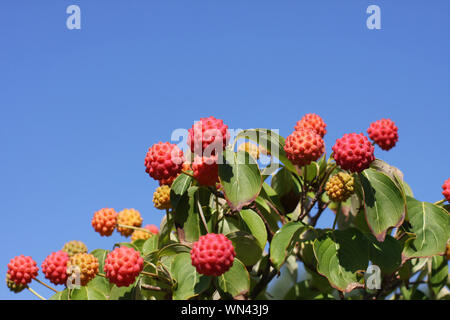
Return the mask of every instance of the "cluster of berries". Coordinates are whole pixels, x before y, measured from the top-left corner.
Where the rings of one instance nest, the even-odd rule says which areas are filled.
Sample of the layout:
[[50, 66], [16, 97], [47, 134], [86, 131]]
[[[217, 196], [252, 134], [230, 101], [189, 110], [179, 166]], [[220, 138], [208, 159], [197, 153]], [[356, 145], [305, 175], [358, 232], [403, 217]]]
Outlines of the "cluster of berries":
[[117, 213], [115, 209], [109, 208], [102, 208], [94, 213], [91, 223], [94, 229], [102, 236], [111, 236], [115, 229], [122, 235], [126, 237], [131, 236], [133, 242], [134, 241], [140, 239], [149, 239], [153, 234], [157, 234], [159, 231], [157, 227], [153, 225], [147, 225], [143, 228], [141, 228], [143, 220], [139, 211], [132, 209], [124, 209], [118, 213]]
[[[87, 248], [81, 241], [72, 241], [65, 244], [62, 250], [54, 252], [47, 256], [41, 265], [41, 268], [45, 278], [55, 285], [67, 285], [68, 278], [73, 275], [78, 276], [80, 281], [80, 286], [85, 286], [94, 278], [99, 274], [99, 261], [94, 255], [87, 253]], [[110, 282], [119, 286], [128, 286], [133, 283], [143, 268], [143, 259], [138, 251], [132, 248], [126, 247], [118, 247], [107, 254], [104, 266], [105, 276]], [[7, 285], [10, 290], [17, 293], [26, 288], [30, 282], [38, 276], [39, 269], [35, 260], [29, 256], [19, 255], [9, 261], [6, 281]]]

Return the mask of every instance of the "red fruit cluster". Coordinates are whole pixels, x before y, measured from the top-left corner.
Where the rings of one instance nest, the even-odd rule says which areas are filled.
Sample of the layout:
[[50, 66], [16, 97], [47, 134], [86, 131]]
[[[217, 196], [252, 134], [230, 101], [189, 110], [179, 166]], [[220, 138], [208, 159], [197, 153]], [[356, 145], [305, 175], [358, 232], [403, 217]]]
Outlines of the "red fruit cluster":
[[50, 282], [56, 285], [61, 284], [65, 284], [67, 279], [67, 263], [69, 260], [69, 256], [67, 252], [62, 251], [58, 251], [50, 254], [44, 261], [41, 266], [43, 272], [46, 278], [50, 280]]
[[297, 130], [287, 137], [285, 143], [284, 149], [289, 160], [294, 164], [301, 167], [309, 164], [313, 161], [318, 160], [321, 155], [325, 152], [325, 147], [324, 142], [320, 135], [309, 129], [304, 129], [302, 130]]
[[363, 134], [349, 133], [351, 134], [346, 134], [341, 138], [336, 140], [336, 142], [332, 149], [334, 153], [334, 158], [337, 164], [343, 169], [352, 172], [361, 172], [369, 167], [371, 163], [375, 160], [374, 152], [374, 148], [366, 136]]
[[369, 135], [370, 139], [371, 139], [384, 150], [389, 150], [394, 147], [398, 139], [398, 128], [392, 120], [388, 119], [382, 119], [371, 123], [371, 124], [367, 131]]
[[9, 280], [17, 284], [27, 285], [29, 283], [38, 275], [38, 270], [37, 263], [29, 256], [20, 255], [15, 257], [11, 259], [7, 266], [8, 267], [7, 274], [9, 274]]
[[316, 114], [312, 113], [308, 114], [307, 114], [300, 119], [297, 123], [295, 127], [295, 130], [311, 129], [323, 138], [327, 131], [326, 129], [326, 125], [322, 118]]
[[104, 269], [107, 277], [111, 283], [115, 284], [119, 287], [128, 286], [132, 284], [143, 269], [143, 265], [144, 261], [139, 252], [132, 248], [126, 247], [119, 247], [110, 252], [107, 256], [105, 260]]
[[231, 241], [222, 234], [210, 233], [200, 237], [198, 241], [194, 243], [191, 253], [191, 263], [196, 269], [198, 273], [210, 276], [219, 276], [228, 271], [233, 264], [234, 259], [236, 255]]
[[217, 156], [212, 156], [210, 157], [196, 157], [193, 163], [192, 162], [193, 175], [200, 185], [211, 186], [215, 186], [218, 181], [219, 181], [218, 176], [218, 171]]
[[[207, 156], [215, 154], [215, 149], [221, 150], [225, 149], [227, 143], [230, 137], [228, 130], [228, 126], [223, 123], [223, 120], [217, 119], [211, 116], [207, 118], [202, 118], [192, 126], [192, 128], [188, 130], [188, 140], [187, 142], [191, 149], [193, 153], [199, 156], [203, 155], [203, 151], [207, 150]], [[213, 145], [209, 148], [207, 147]]]
[[442, 193], [444, 196], [446, 200], [450, 202], [450, 178], [448, 179], [444, 182], [444, 183], [442, 187], [443, 191]]
[[114, 209], [110, 208], [104, 208], [94, 213], [94, 216], [91, 223], [95, 230], [95, 231], [99, 232], [101, 236], [110, 236], [113, 232], [116, 226], [118, 213]]
[[[161, 186], [166, 185], [171, 186], [173, 182], [181, 173], [177, 174], [179, 175], [173, 176], [167, 179], [163, 179], [159, 180], [159, 185]], [[184, 162], [182, 166], [182, 171], [187, 171], [191, 170], [191, 166], [189, 163], [185, 162]]]
[[148, 230], [154, 234], [158, 234], [159, 233], [159, 229], [156, 225], [150, 224], [152, 225], [146, 225], [144, 228]]
[[164, 143], [160, 142], [150, 147], [146, 155], [145, 159], [145, 163], [146, 171], [150, 176], [156, 180], [160, 180], [165, 181], [172, 179], [172, 180], [181, 172], [184, 161], [183, 151], [176, 145], [168, 142]]

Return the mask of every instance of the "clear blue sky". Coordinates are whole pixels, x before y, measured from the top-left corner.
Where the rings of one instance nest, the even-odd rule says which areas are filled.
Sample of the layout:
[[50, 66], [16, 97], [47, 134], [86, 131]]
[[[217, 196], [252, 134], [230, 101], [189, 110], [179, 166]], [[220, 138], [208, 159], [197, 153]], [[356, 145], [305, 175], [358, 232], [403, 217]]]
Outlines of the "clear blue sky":
[[[0, 234], [0, 276], [4, 277], [9, 259], [20, 254], [30, 255], [40, 264], [49, 253], [60, 249], [66, 241], [76, 239], [84, 241], [90, 249], [107, 248], [124, 239], [117, 235], [102, 239], [90, 225], [93, 213], [102, 207], [135, 208], [142, 213], [145, 223], [159, 224], [163, 214], [152, 206], [152, 194], [157, 185], [144, 171], [144, 158], [148, 147], [159, 141], [168, 141], [174, 128], [189, 128], [194, 120], [211, 115], [221, 118], [232, 128], [278, 128], [283, 136], [290, 134], [295, 124], [305, 113], [316, 112], [328, 123], [328, 133], [325, 138], [328, 152], [335, 141], [345, 133], [365, 131], [372, 121], [388, 116], [398, 124], [400, 138], [397, 147], [388, 153], [376, 148], [376, 156], [401, 168], [419, 200], [434, 201], [441, 199], [441, 184], [450, 176], [449, 149], [450, 82], [449, 1], [393, 1], [371, 0], [346, 1], [204, 0], [139, 1], [73, 0], [33, 1], [9, 0], [0, 3], [0, 147], [0, 207], [3, 228]], [[79, 5], [82, 13], [82, 30], [66, 29], [66, 8], [73, 3]], [[380, 5], [382, 30], [366, 29], [366, 8], [372, 4]], [[0, 285], [0, 299], [35, 298], [27, 292], [15, 295]], [[32, 284], [45, 297], [52, 293], [38, 284]]]

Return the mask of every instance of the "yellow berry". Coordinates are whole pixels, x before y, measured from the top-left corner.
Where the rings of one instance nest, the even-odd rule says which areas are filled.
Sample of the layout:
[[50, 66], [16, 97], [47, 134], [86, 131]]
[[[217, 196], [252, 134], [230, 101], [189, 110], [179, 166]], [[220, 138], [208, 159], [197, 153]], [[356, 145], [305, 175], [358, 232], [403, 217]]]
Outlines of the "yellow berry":
[[70, 257], [78, 253], [87, 253], [87, 251], [88, 251], [86, 246], [83, 242], [75, 240], [74, 240], [66, 243], [62, 249], [62, 251], [66, 252], [69, 256]]
[[[141, 227], [143, 220], [138, 210], [132, 209], [124, 209], [118, 214], [117, 221], [118, 225], [123, 225], [135, 227]], [[133, 232], [134, 230], [130, 228], [122, 227], [118, 226], [117, 229], [119, 233], [126, 237], [130, 236]]]
[[83, 253], [78, 253], [71, 257], [67, 264], [68, 275], [79, 272], [80, 278], [80, 282], [81, 286], [84, 286], [98, 274], [99, 263], [97, 258], [91, 254]]
[[153, 201], [154, 205], [157, 209], [163, 210], [172, 208], [171, 207], [170, 198], [170, 187], [166, 185], [165, 185], [158, 187], [154, 193], [153, 197]]
[[339, 173], [331, 177], [326, 184], [325, 190], [328, 196], [332, 201], [337, 202], [342, 202], [347, 200], [351, 196], [354, 191], [354, 180], [352, 176], [348, 174], [343, 172], [339, 172]]
[[260, 153], [260, 148], [256, 145], [249, 142], [245, 142], [245, 143], [240, 144], [238, 148], [238, 151], [245, 151], [250, 154], [253, 158], [258, 159], [259, 159]]

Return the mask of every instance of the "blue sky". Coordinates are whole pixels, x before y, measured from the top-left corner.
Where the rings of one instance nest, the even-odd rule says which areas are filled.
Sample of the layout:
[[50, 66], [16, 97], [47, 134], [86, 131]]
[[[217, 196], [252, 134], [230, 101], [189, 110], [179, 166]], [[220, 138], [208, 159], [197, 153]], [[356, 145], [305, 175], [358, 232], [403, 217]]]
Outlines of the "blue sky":
[[[117, 235], [102, 239], [90, 225], [93, 213], [103, 207], [139, 209], [146, 223], [159, 224], [163, 214], [152, 206], [152, 194], [157, 185], [145, 172], [144, 159], [148, 147], [159, 141], [169, 141], [173, 129], [190, 127], [194, 120], [211, 115], [222, 119], [232, 128], [250, 128], [261, 127], [279, 129], [283, 137], [291, 133], [296, 121], [309, 111], [321, 115], [329, 126], [325, 141], [329, 152], [336, 139], [349, 132], [364, 132], [372, 121], [388, 116], [397, 123], [400, 138], [397, 147], [387, 153], [376, 148], [376, 156], [400, 168], [419, 199], [432, 202], [441, 199], [441, 185], [450, 175], [448, 160], [450, 85], [449, 1], [330, 1], [267, 0], [193, 1], [130, 1], [80, 0], [26, 1], [1, 1], [0, 8], [0, 144], [0, 208], [3, 226], [0, 236], [0, 275], [5, 275], [9, 259], [20, 254], [31, 255], [40, 265], [49, 253], [60, 249], [66, 241], [75, 239], [84, 241], [90, 249], [107, 248], [124, 239]], [[81, 30], [67, 30], [66, 25], [66, 7], [75, 3], [81, 7]], [[371, 3], [381, 7], [381, 30], [368, 30], [366, 9]], [[35, 299], [28, 291], [14, 296], [3, 284], [0, 288], [0, 299]], [[33, 289], [49, 297], [52, 293], [38, 284], [32, 284]]]

